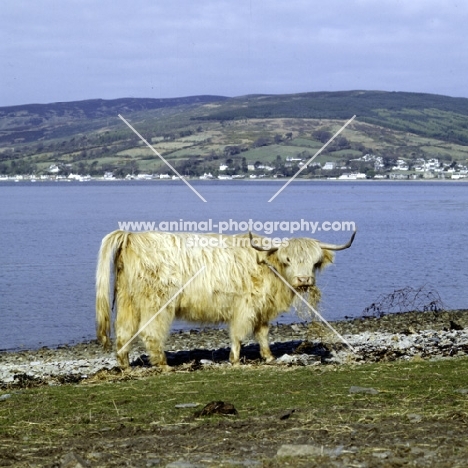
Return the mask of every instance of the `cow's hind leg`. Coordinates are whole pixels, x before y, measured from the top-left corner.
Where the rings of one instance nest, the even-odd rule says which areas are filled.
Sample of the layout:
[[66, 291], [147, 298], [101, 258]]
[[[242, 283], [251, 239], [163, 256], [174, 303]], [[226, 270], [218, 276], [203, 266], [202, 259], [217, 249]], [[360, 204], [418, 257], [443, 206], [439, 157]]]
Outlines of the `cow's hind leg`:
[[274, 360], [273, 356], [270, 349], [268, 337], [269, 330], [269, 326], [268, 322], [264, 323], [261, 323], [256, 326], [254, 331], [256, 339], [260, 347], [260, 352], [261, 356], [266, 362], [270, 362]]
[[118, 366], [122, 369], [126, 370], [130, 368], [129, 359], [129, 346], [124, 346], [128, 343], [128, 339], [122, 338], [120, 337], [116, 339], [117, 355]]
[[126, 288], [121, 288], [117, 295], [117, 315], [115, 323], [116, 343], [117, 359], [119, 367], [123, 369], [127, 369], [130, 367], [129, 362], [129, 352], [131, 347], [131, 343], [130, 341], [136, 332], [138, 327], [138, 317], [130, 299], [125, 292]]
[[136, 333], [137, 327], [136, 321], [132, 318], [128, 321], [119, 320], [119, 318], [117, 315], [115, 330], [116, 328], [116, 343], [117, 359], [119, 367], [123, 369], [127, 369], [130, 367], [129, 360], [129, 352], [131, 348], [131, 344], [130, 340], [134, 335]]

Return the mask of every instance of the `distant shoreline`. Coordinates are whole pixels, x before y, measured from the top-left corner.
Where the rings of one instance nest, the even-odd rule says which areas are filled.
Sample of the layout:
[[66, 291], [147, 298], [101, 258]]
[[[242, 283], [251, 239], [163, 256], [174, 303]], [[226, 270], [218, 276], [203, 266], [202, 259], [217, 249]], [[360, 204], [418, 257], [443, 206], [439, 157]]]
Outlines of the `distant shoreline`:
[[[91, 182], [120, 183], [142, 183], [168, 183], [179, 182], [181, 179], [111, 179], [95, 178], [83, 181], [72, 179], [47, 180], [33, 179], [8, 179], [8, 180], [0, 178], [0, 183], [10, 184], [53, 183], [72, 183], [85, 184]], [[309, 182], [314, 183], [321, 182], [356, 183], [354, 182], [363, 183], [375, 182], [382, 183], [400, 183], [404, 182], [419, 183], [427, 183], [431, 182], [446, 183], [468, 183], [468, 178], [458, 179], [455, 180], [447, 178], [441, 179], [437, 178], [427, 179], [335, 179], [330, 178], [314, 179], [302, 179], [294, 179], [294, 182], [299, 182], [304, 183]], [[211, 183], [215, 182], [226, 183], [233, 183], [246, 182], [253, 183], [276, 182], [280, 184], [288, 182], [291, 179], [285, 178], [258, 178], [252, 179], [248, 178], [244, 179], [209, 179], [185, 178], [186, 181], [201, 183]]]

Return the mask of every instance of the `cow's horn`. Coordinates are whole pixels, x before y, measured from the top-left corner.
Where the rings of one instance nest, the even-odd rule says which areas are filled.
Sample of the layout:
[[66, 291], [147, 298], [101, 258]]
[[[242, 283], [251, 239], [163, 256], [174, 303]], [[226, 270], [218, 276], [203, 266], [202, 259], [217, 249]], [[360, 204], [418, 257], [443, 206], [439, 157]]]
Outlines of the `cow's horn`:
[[278, 250], [279, 247], [273, 247], [269, 249], [265, 249], [258, 246], [254, 244], [253, 239], [252, 233], [249, 230], [250, 243], [253, 248], [258, 251], [265, 252], [267, 252], [267, 255], [270, 255]]
[[319, 242], [320, 247], [323, 249], [331, 250], [336, 251], [343, 250], [349, 248], [352, 244], [356, 234], [356, 230], [355, 230], [352, 235], [350, 239], [347, 243], [342, 245], [330, 244]]

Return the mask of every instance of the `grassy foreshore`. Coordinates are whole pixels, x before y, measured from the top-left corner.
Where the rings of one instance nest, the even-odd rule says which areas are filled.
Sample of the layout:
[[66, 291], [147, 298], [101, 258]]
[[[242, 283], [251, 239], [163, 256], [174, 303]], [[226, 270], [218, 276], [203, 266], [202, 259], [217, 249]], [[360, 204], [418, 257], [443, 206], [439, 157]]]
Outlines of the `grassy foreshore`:
[[[27, 378], [23, 389], [5, 389], [0, 404], [0, 466], [87, 466], [163, 466], [180, 460], [193, 465], [178, 466], [263, 466], [267, 467], [362, 466], [429, 466], [446, 467], [465, 466], [468, 455], [468, 357], [424, 358], [418, 357], [390, 362], [317, 365], [270, 366], [254, 362], [237, 368], [225, 367], [178, 366], [174, 372], [161, 374], [157, 370], [123, 373], [116, 370], [102, 372], [77, 384], [27, 388]], [[236, 408], [238, 415], [194, 416], [208, 403], [213, 401], [229, 402]], [[413, 314], [398, 318], [401, 327], [424, 327], [424, 320]], [[367, 320], [367, 329], [395, 329], [394, 320]], [[433, 328], [446, 327], [454, 316], [430, 314]], [[302, 456], [291, 456], [291, 450], [302, 450]], [[348, 328], [362, 327], [348, 322]], [[291, 445], [307, 447], [284, 447]]]
[[[453, 358], [435, 362], [424, 361], [355, 365], [300, 367], [245, 366], [239, 369], [201, 370], [195, 373], [182, 371], [134, 380], [124, 375], [102, 376], [82, 384], [25, 389], [0, 402], [0, 459], [3, 466], [51, 466], [71, 452], [96, 466], [122, 466], [126, 460], [133, 466], [148, 466], [152, 459], [156, 467], [180, 459], [207, 466], [230, 466], [234, 461], [255, 460], [262, 466], [285, 466], [285, 460], [276, 454], [284, 444], [305, 444], [318, 448], [315, 455], [288, 459], [289, 466], [328, 466], [334, 458], [345, 466], [375, 466], [379, 460], [385, 460], [388, 467], [411, 462], [418, 466], [461, 467], [468, 457], [466, 433], [468, 426], [468, 395], [462, 391], [468, 388], [468, 358]], [[194, 412], [210, 401], [231, 402], [238, 412], [237, 416], [194, 417]], [[376, 394], [349, 392], [352, 386], [376, 389]], [[199, 408], [176, 408], [177, 404], [198, 403]]]

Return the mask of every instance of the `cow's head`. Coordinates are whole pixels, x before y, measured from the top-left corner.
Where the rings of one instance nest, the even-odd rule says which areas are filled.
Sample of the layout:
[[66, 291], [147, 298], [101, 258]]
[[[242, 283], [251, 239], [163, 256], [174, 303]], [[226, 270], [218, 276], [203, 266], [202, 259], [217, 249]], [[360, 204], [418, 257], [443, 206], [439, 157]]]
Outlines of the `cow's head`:
[[300, 291], [306, 291], [315, 285], [315, 272], [322, 269], [333, 261], [333, 251], [343, 250], [349, 248], [353, 242], [356, 232], [354, 232], [348, 242], [342, 245], [328, 244], [313, 239], [305, 238], [295, 238], [289, 239], [286, 245], [267, 249], [260, 247], [250, 233], [251, 246], [258, 251], [261, 252], [256, 260], [260, 263], [263, 263], [275, 268], [292, 287]]

